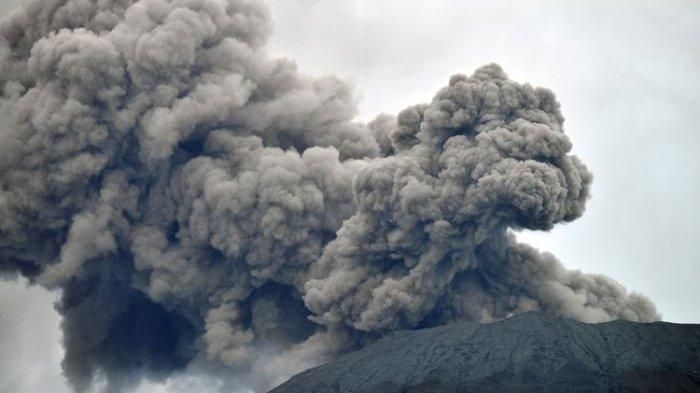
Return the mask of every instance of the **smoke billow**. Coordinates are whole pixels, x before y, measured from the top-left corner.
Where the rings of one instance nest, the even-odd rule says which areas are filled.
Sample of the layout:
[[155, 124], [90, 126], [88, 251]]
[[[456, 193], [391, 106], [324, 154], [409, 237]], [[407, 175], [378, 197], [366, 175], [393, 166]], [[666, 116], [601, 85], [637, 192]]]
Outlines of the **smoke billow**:
[[350, 86], [335, 77], [314, 78], [300, 73], [290, 61], [269, 57], [264, 46], [272, 27], [265, 7], [252, 0], [31, 0], [0, 24], [0, 272], [6, 275], [22, 274], [38, 285], [62, 290], [59, 304], [66, 352], [62, 368], [79, 392], [102, 380], [113, 390], [126, 388], [142, 377], [161, 378], [194, 365], [203, 370], [223, 367], [259, 390], [292, 373], [362, 345], [392, 330], [432, 326], [462, 320], [487, 321], [534, 309], [587, 321], [603, 321], [619, 318], [649, 322], [659, 315], [645, 297], [630, 293], [609, 278], [566, 270], [554, 257], [516, 242], [511, 229], [546, 230], [583, 214], [592, 176], [571, 151], [557, 102], [551, 91], [511, 82], [497, 64], [484, 66], [471, 76], [455, 75], [430, 103], [413, 106], [395, 116], [383, 115], [366, 125], [354, 122], [357, 100]]

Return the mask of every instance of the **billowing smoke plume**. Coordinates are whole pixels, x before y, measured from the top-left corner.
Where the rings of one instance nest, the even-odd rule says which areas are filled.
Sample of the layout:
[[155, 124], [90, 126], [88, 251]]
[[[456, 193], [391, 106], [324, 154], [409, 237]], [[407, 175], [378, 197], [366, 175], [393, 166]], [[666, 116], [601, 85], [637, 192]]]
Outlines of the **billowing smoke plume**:
[[430, 103], [409, 107], [396, 117], [383, 115], [367, 125], [353, 122], [357, 101], [349, 85], [333, 77], [315, 78], [299, 73], [292, 62], [271, 58], [263, 48], [271, 28], [266, 8], [250, 0], [32, 0], [0, 24], [0, 272], [25, 275], [34, 283], [63, 290], [60, 303], [66, 352], [63, 367], [73, 387], [82, 391], [99, 379], [118, 391], [143, 376], [155, 378], [189, 367], [223, 367], [261, 389], [294, 372], [360, 346], [391, 330], [431, 326], [460, 320], [487, 321], [534, 309], [587, 321], [604, 321], [617, 318], [644, 321], [658, 319], [654, 306], [642, 296], [630, 293], [609, 278], [568, 271], [553, 257], [516, 242], [511, 229], [548, 229], [582, 215], [592, 176], [570, 150], [558, 104], [551, 91], [511, 82], [496, 64], [480, 68], [471, 76], [455, 75]]

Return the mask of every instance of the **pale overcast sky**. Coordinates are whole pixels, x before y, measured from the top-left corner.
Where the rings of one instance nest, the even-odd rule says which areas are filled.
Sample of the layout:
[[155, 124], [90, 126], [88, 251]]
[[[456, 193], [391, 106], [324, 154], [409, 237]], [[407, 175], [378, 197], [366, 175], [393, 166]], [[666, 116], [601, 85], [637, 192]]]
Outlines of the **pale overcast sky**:
[[[470, 73], [478, 66], [492, 62], [500, 63], [511, 79], [553, 89], [561, 103], [567, 131], [576, 152], [594, 173], [593, 197], [583, 218], [547, 233], [525, 233], [519, 237], [557, 256], [569, 268], [609, 275], [631, 290], [646, 294], [655, 302], [666, 321], [700, 323], [700, 210], [695, 206], [700, 187], [700, 130], [695, 116], [700, 104], [700, 6], [697, 1], [585, 1], [574, 2], [534, 1], [382, 0], [275, 0], [269, 2], [276, 25], [270, 48], [273, 53], [295, 59], [303, 71], [313, 74], [335, 74], [353, 81], [363, 96], [359, 118], [367, 121], [382, 112], [395, 113], [407, 106], [426, 101], [456, 73]], [[60, 374], [61, 355], [59, 321], [51, 303], [57, 296], [38, 288], [25, 288], [23, 283], [0, 283], [0, 392], [69, 392]], [[20, 1], [0, 0], [0, 14], [5, 14]], [[142, 391], [165, 390], [148, 387]]]

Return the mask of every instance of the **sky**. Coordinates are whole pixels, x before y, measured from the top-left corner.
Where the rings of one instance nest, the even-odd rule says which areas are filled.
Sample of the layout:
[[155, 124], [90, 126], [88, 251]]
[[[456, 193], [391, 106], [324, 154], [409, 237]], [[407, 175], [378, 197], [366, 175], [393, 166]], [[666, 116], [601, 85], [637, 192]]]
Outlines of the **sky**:
[[[700, 323], [700, 250], [700, 211], [694, 202], [700, 189], [700, 135], [695, 117], [700, 101], [700, 4], [694, 1], [613, 1], [560, 2], [536, 1], [449, 1], [387, 0], [380, 2], [365, 0], [270, 0], [275, 30], [268, 49], [274, 54], [295, 59], [301, 70], [310, 74], [335, 74], [352, 81], [362, 96], [358, 119], [368, 121], [381, 112], [393, 113], [419, 102], [425, 102], [456, 73], [470, 74], [478, 66], [497, 61], [513, 80], [549, 88], [556, 93], [566, 119], [565, 128], [576, 152], [594, 174], [592, 197], [582, 218], [547, 232], [519, 233], [519, 238], [557, 256], [567, 268], [609, 275], [629, 289], [650, 296], [667, 322]], [[61, 375], [60, 321], [52, 306], [58, 295], [19, 281], [0, 284], [0, 392], [68, 392]], [[15, 7], [17, 0], [0, 0], [0, 16]], [[150, 385], [139, 389], [144, 392], [165, 390]]]

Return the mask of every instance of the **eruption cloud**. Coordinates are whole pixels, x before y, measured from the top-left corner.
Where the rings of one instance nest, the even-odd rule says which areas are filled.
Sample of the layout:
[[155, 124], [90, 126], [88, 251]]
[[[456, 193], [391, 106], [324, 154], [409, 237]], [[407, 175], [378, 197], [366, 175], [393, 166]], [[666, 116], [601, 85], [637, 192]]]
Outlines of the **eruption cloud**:
[[293, 373], [363, 345], [388, 332], [463, 321], [489, 321], [533, 309], [595, 323], [618, 318], [640, 321], [659, 319], [653, 304], [641, 295], [630, 293], [610, 278], [567, 270], [552, 256], [515, 241], [513, 229], [546, 230], [583, 214], [592, 176], [571, 151], [558, 103], [550, 90], [510, 81], [497, 64], [483, 66], [471, 76], [455, 75], [430, 103], [413, 106], [394, 116], [382, 115], [368, 124], [354, 122], [357, 100], [350, 85], [334, 77], [315, 78], [300, 73], [291, 61], [272, 58], [264, 48], [272, 27], [266, 8], [253, 0], [30, 0], [0, 24], [0, 272], [7, 277], [26, 276], [33, 283], [62, 291], [59, 303], [65, 347], [64, 371], [75, 390], [84, 392], [100, 380], [111, 390], [127, 389], [144, 377], [158, 380], [184, 369], [225, 370], [256, 390], [265, 389]]

